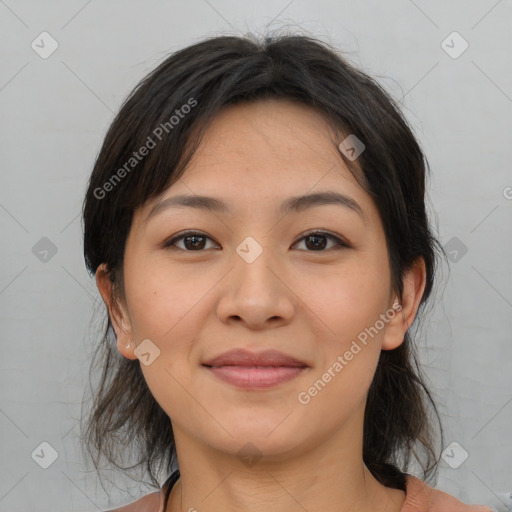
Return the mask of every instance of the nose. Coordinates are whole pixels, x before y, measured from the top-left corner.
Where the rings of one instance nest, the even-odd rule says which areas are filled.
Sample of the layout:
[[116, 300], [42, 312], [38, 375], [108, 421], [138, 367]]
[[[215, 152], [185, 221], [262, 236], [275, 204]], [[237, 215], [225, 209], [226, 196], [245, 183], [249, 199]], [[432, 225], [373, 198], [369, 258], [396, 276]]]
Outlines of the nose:
[[235, 251], [232, 258], [233, 264], [232, 270], [226, 276], [220, 289], [221, 295], [217, 305], [217, 314], [220, 320], [225, 323], [241, 323], [252, 330], [259, 330], [284, 325], [290, 322], [295, 312], [297, 298], [287, 280], [283, 265], [276, 258], [272, 258], [270, 250], [264, 249], [254, 261], [245, 258]]

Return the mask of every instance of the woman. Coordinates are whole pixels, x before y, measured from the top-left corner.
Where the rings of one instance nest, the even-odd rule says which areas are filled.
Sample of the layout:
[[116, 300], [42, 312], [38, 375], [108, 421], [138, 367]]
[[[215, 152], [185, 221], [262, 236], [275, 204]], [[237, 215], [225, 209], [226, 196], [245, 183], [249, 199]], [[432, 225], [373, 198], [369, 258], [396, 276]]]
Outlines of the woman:
[[[281, 36], [260, 41], [250, 37], [216, 37], [197, 43], [170, 56], [135, 88], [110, 127], [92, 173], [84, 205], [84, 251], [88, 269], [96, 275], [97, 286], [108, 309], [108, 326], [98, 354], [102, 357], [102, 377], [83, 436], [97, 468], [101, 456], [123, 470], [119, 448], [124, 445], [135, 467], [144, 467], [157, 488], [159, 472], [167, 479], [161, 489], [118, 511], [369, 511], [484, 511], [488, 507], [470, 507], [425, 483], [434, 475], [443, 438], [429, 419], [436, 410], [416, 363], [409, 330], [432, 291], [439, 245], [430, 230], [425, 208], [426, 159], [397, 106], [376, 82], [350, 65], [326, 44], [304, 36]], [[422, 468], [421, 480], [407, 473], [414, 463]]]

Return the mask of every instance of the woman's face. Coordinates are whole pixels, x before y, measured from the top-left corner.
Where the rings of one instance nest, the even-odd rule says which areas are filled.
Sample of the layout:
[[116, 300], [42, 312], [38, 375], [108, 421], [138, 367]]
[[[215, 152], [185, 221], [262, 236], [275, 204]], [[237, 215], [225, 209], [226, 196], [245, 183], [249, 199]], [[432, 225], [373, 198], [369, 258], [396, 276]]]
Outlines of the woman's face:
[[[158, 198], [136, 211], [126, 245], [124, 265], [124, 297], [120, 305], [122, 319], [115, 322], [119, 350], [126, 358], [141, 358], [141, 367], [152, 394], [171, 419], [177, 441], [186, 437], [233, 456], [249, 442], [262, 454], [277, 456], [309, 449], [323, 440], [352, 438], [357, 446], [361, 438], [365, 400], [382, 349], [393, 349], [401, 343], [410, 317], [404, 319], [392, 290], [385, 235], [376, 206], [345, 165], [322, 116], [310, 107], [281, 100], [268, 100], [228, 107], [214, 120], [184, 175]], [[300, 366], [262, 367], [243, 366], [235, 359], [223, 362], [214, 369], [204, 364], [234, 348], [258, 354], [273, 349], [300, 361]], [[198, 195], [213, 198], [222, 208], [207, 207], [206, 201], [197, 201]], [[183, 195], [195, 200], [188, 205], [171, 203], [172, 199]], [[337, 200], [320, 200], [324, 193], [340, 195]], [[194, 231], [195, 237], [172, 240], [187, 231]]]

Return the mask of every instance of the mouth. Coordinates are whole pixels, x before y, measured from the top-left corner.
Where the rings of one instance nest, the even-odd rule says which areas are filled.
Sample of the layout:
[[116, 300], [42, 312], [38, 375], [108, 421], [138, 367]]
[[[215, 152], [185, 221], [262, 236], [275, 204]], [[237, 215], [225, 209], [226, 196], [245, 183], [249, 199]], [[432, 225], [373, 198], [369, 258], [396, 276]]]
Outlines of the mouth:
[[273, 350], [267, 350], [256, 354], [245, 350], [232, 350], [203, 363], [204, 367], [216, 377], [222, 381], [243, 389], [267, 389], [289, 381], [297, 377], [309, 368], [308, 364], [284, 353]]
[[203, 363], [203, 365], [211, 367], [236, 366], [255, 367], [255, 366], [270, 367], [308, 367], [307, 363], [282, 352], [275, 350], [266, 350], [256, 353], [243, 349], [235, 349], [223, 353]]
[[232, 366], [210, 367], [206, 366], [207, 369], [213, 373], [216, 377], [225, 382], [244, 389], [267, 389], [286, 382], [298, 377], [307, 367], [273, 367], [269, 366], [265, 367], [259, 366], [254, 367], [242, 366]]

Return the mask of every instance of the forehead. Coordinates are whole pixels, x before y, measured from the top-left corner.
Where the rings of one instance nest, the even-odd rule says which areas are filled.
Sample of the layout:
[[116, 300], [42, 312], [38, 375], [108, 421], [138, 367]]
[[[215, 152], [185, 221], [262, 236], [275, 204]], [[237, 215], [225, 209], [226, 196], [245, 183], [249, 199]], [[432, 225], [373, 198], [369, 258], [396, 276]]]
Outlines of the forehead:
[[[249, 216], [264, 219], [280, 215], [293, 198], [324, 192], [343, 195], [357, 204], [361, 217], [377, 225], [381, 223], [374, 201], [360, 184], [362, 172], [357, 165], [350, 171], [338, 149], [338, 144], [345, 136], [333, 128], [322, 114], [310, 106], [288, 100], [266, 99], [248, 103], [242, 103], [226, 107], [210, 122], [195, 152], [180, 178], [155, 198], [145, 203], [136, 213], [137, 221], [145, 224], [153, 215], [155, 211], [165, 209], [179, 196], [186, 195], [190, 206], [190, 195], [217, 198], [228, 207], [223, 210], [239, 219]], [[203, 200], [197, 197], [191, 199], [196, 205]], [[354, 176], [354, 170], [358, 175], [358, 180]], [[303, 211], [302, 207], [294, 211]]]
[[[301, 103], [278, 99], [266, 99], [226, 107], [215, 117], [207, 129], [183, 176], [187, 183], [199, 183], [206, 187], [221, 183], [225, 187], [266, 187], [271, 191], [294, 188], [296, 194], [303, 193], [315, 185], [330, 186], [341, 180], [345, 185], [360, 188], [353, 174], [346, 165], [338, 149], [338, 145], [343, 136], [336, 132], [325, 116], [312, 107]], [[362, 173], [356, 168], [360, 178]]]
[[257, 156], [273, 155], [281, 159], [292, 158], [295, 152], [322, 160], [329, 160], [326, 150], [328, 147], [330, 155], [338, 157], [333, 130], [323, 115], [310, 106], [289, 100], [267, 99], [227, 106], [217, 114], [206, 131], [196, 154], [204, 157], [226, 151], [236, 154]]

